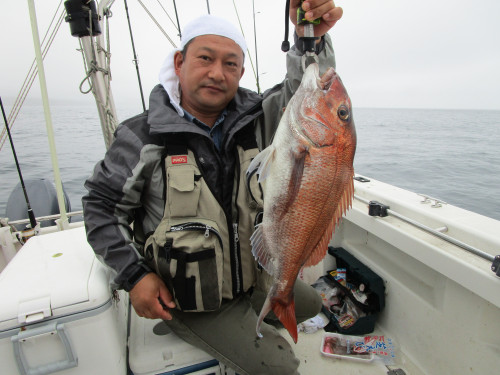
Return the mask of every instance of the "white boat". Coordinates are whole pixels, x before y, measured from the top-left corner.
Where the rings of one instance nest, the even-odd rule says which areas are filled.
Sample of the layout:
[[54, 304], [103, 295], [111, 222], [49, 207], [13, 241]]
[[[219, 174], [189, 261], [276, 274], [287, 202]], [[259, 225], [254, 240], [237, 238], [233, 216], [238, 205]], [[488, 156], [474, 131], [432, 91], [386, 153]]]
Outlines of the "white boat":
[[[358, 361], [330, 357], [322, 353], [323, 330], [301, 334], [294, 348], [301, 363], [300, 374], [428, 374], [496, 374], [500, 350], [500, 221], [363, 176], [356, 175], [354, 204], [335, 232], [330, 246], [344, 248], [383, 279], [385, 287], [385, 307], [377, 317], [374, 335], [390, 339], [396, 344], [395, 360], [389, 365], [380, 360]], [[22, 245], [23, 234], [7, 224], [21, 224], [4, 220], [0, 232], [0, 304], [0, 372], [7, 375], [22, 374], [115, 374], [120, 375], [185, 374], [235, 374], [205, 353], [181, 341], [159, 321], [138, 318], [129, 306], [127, 293], [110, 291], [106, 268], [98, 262], [86, 240], [83, 222], [69, 223], [65, 213], [57, 216], [57, 225], [35, 229], [38, 233]], [[304, 278], [312, 280], [336, 267], [334, 258], [328, 254], [321, 265], [305, 272]], [[98, 72], [93, 79], [96, 90], [104, 90], [108, 84], [106, 77]], [[91, 39], [87, 37], [82, 41], [88, 57], [93, 53]], [[108, 4], [102, 1], [99, 10], [101, 14]], [[113, 110], [111, 99], [108, 107]]]

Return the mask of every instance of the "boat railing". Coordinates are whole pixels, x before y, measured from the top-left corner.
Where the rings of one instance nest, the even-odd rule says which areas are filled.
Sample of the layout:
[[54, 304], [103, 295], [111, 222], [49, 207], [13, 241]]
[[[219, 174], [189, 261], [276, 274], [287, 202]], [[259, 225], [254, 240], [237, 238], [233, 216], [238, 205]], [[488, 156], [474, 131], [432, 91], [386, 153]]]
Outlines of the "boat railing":
[[[491, 262], [491, 269], [496, 275], [500, 277], [500, 255], [493, 255], [444, 233], [448, 231], [447, 225], [434, 229], [414, 219], [408, 217], [390, 208], [390, 205], [382, 203], [376, 200], [368, 199], [363, 197], [358, 194], [354, 194], [354, 198], [359, 201], [368, 205], [368, 215], [375, 217], [385, 217], [389, 216], [394, 217], [411, 225], [425, 232], [441, 239], [479, 257]], [[417, 195], [424, 197], [424, 199], [421, 203], [435, 202], [432, 207], [440, 207], [446, 203], [430, 197], [420, 194]], [[368, 182], [371, 181], [364, 178], [358, 177], [356, 179], [361, 182]]]

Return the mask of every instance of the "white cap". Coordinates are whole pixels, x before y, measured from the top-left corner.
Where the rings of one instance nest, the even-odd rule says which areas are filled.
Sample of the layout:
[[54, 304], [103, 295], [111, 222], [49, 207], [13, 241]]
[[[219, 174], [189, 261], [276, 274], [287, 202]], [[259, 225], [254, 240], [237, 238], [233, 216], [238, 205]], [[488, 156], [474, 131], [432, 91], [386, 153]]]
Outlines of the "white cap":
[[182, 31], [181, 44], [179, 49], [175, 49], [170, 52], [164, 62], [160, 70], [159, 77], [160, 82], [169, 95], [170, 101], [180, 116], [184, 116], [184, 112], [180, 105], [180, 94], [179, 81], [178, 77], [175, 73], [174, 58], [175, 53], [183, 49], [189, 41], [198, 36], [205, 35], [216, 35], [226, 37], [237, 43], [241, 48], [244, 55], [247, 49], [246, 43], [242, 34], [235, 26], [225, 19], [211, 15], [204, 15], [193, 20], [186, 25]]

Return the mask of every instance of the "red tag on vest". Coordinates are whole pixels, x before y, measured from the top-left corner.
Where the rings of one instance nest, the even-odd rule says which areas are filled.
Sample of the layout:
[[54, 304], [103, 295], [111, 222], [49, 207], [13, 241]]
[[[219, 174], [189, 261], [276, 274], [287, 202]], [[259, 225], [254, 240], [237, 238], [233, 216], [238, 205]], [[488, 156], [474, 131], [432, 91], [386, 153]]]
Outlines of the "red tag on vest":
[[172, 156], [171, 158], [171, 162], [172, 164], [176, 164], [187, 163], [187, 155], [182, 155], [178, 156]]

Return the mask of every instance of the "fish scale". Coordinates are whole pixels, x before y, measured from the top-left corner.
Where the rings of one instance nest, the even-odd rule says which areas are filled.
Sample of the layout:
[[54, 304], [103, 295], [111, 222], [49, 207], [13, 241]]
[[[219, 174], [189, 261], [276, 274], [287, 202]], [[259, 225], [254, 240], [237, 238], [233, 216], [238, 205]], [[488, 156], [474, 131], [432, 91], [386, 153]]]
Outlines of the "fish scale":
[[246, 174], [251, 175], [256, 172], [263, 187], [264, 197], [264, 208], [263, 219], [251, 238], [253, 254], [265, 270], [272, 275], [274, 280], [259, 316], [256, 331], [260, 337], [260, 326], [265, 316], [272, 310], [297, 343], [297, 328], [293, 290], [296, 279], [301, 267], [317, 264], [325, 255], [334, 227], [350, 206], [353, 195], [353, 161], [356, 144], [356, 136], [349, 97], [339, 77], [331, 67], [320, 81], [318, 64], [310, 64], [306, 71], [299, 88], [291, 99], [279, 124], [272, 144], [258, 155], [251, 163]]

